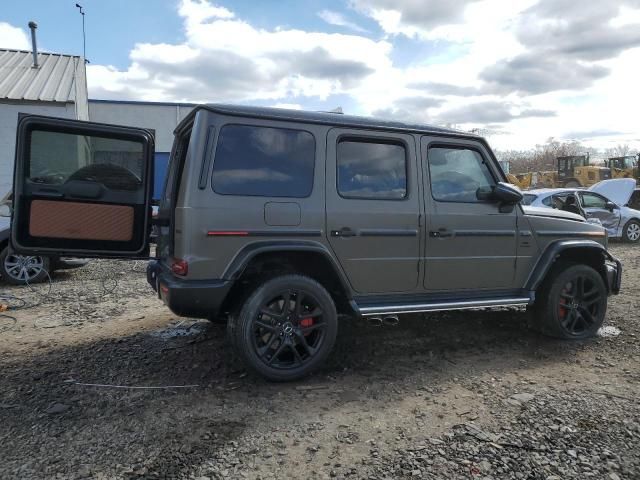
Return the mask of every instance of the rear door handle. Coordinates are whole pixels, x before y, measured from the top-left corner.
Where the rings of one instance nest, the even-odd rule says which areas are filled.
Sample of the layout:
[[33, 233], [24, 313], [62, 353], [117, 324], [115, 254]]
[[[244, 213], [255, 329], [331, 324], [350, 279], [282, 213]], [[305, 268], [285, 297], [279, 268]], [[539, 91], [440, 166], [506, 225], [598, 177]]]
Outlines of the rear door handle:
[[342, 229], [338, 230], [332, 230], [331, 232], [331, 236], [334, 237], [353, 237], [357, 235], [357, 233], [348, 227], [343, 227]]

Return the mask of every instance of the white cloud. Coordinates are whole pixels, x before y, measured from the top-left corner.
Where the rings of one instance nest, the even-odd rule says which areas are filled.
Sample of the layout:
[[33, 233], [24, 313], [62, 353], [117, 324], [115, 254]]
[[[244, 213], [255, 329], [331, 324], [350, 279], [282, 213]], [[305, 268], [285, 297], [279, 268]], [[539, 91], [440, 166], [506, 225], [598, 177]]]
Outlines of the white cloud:
[[[184, 41], [176, 43], [139, 43], [129, 52], [130, 64], [125, 70], [93, 63], [88, 66], [90, 97], [157, 101], [234, 102], [266, 104], [286, 108], [309, 108], [330, 109], [337, 104], [346, 105], [345, 113], [376, 115], [415, 122], [453, 124], [464, 129], [478, 128], [501, 133], [490, 136], [490, 141], [499, 148], [528, 148], [549, 138], [579, 138], [592, 146], [614, 141], [640, 147], [640, 136], [634, 126], [640, 106], [640, 96], [636, 95], [637, 67], [640, 62], [640, 47], [636, 47], [640, 22], [637, 0], [617, 0], [585, 6], [572, 0], [455, 0], [449, 3], [424, 0], [351, 0], [352, 10], [342, 11], [325, 10], [317, 13], [325, 22], [352, 30], [349, 34], [305, 30], [298, 27], [257, 27], [233, 11], [204, 0], [181, 0], [177, 10], [183, 21]], [[356, 20], [359, 13], [377, 21], [383, 31], [382, 39], [362, 29]], [[28, 47], [27, 34], [16, 28], [0, 23], [0, 40], [6, 37], [7, 26]], [[406, 44], [417, 46], [416, 52], [439, 52], [432, 56], [394, 49]], [[403, 58], [402, 66], [393, 62], [399, 53]], [[555, 36], [552, 40], [544, 34], [553, 31]]]
[[342, 13], [330, 10], [325, 10], [319, 11], [318, 16], [326, 22], [332, 25], [345, 27], [360, 33], [365, 33], [368, 31], [355, 23], [348, 20], [346, 18]]
[[5, 22], [0, 22], [0, 48], [27, 50], [31, 49], [30, 41], [25, 31], [20, 28], [11, 25]]
[[184, 19], [186, 41], [182, 44], [137, 44], [130, 54], [131, 66], [125, 71], [98, 65], [88, 65], [89, 92], [94, 96], [122, 98], [128, 96], [147, 99], [153, 96], [158, 100], [191, 101], [245, 101], [270, 100], [285, 101], [290, 97], [304, 96], [324, 99], [333, 94], [349, 92], [363, 79], [377, 70], [388, 68], [391, 64], [389, 57], [392, 45], [385, 41], [375, 41], [362, 36], [313, 32], [294, 29], [276, 28], [271, 30], [259, 29], [236, 17], [233, 12], [201, 0], [182, 0], [178, 12]]

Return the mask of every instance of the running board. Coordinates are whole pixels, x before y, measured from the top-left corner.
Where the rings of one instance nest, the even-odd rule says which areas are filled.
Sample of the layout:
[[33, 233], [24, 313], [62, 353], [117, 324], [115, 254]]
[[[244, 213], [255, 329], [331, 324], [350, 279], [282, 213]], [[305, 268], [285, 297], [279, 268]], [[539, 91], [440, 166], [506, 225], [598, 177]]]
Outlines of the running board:
[[452, 310], [459, 310], [492, 307], [503, 307], [526, 306], [532, 302], [532, 298], [528, 297], [511, 297], [507, 298], [503, 298], [481, 299], [465, 301], [455, 301], [406, 304], [368, 305], [365, 304], [361, 306], [357, 305], [357, 311], [363, 316], [375, 316], [383, 314], [396, 314], [439, 311]]

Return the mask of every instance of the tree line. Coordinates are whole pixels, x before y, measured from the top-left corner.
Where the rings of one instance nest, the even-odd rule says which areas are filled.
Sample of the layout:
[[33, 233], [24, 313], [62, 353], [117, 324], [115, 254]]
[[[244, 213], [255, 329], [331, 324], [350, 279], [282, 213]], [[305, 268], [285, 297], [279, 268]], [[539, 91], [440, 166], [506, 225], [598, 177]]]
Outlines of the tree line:
[[528, 150], [516, 150], [496, 151], [497, 158], [501, 161], [509, 161], [511, 174], [553, 170], [557, 170], [557, 157], [572, 155], [583, 155], [589, 153], [592, 165], [600, 165], [604, 164], [604, 160], [613, 157], [617, 157], [637, 154], [637, 150], [631, 148], [626, 144], [620, 144], [615, 147], [605, 149], [604, 151], [584, 146], [580, 141], [561, 141], [554, 138], [549, 138], [546, 143], [539, 145], [532, 149]]

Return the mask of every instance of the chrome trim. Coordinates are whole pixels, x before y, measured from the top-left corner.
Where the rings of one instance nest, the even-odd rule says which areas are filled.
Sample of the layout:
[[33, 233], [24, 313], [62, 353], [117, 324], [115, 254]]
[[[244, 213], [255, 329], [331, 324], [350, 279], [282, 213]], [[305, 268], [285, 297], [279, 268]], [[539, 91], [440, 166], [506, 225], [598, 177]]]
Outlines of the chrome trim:
[[401, 305], [393, 305], [366, 307], [358, 308], [359, 313], [363, 316], [370, 316], [384, 314], [395, 314], [425, 312], [451, 310], [458, 310], [488, 307], [499, 307], [528, 305], [532, 302], [532, 298], [528, 297], [515, 297], [513, 298], [490, 299], [469, 301], [449, 302], [432, 303]]
[[606, 232], [587, 232], [565, 231], [558, 231], [544, 230], [540, 230], [535, 233], [539, 236], [544, 236], [567, 237], [604, 237]]
[[454, 236], [461, 237], [513, 237], [517, 234], [515, 230], [453, 230]]

